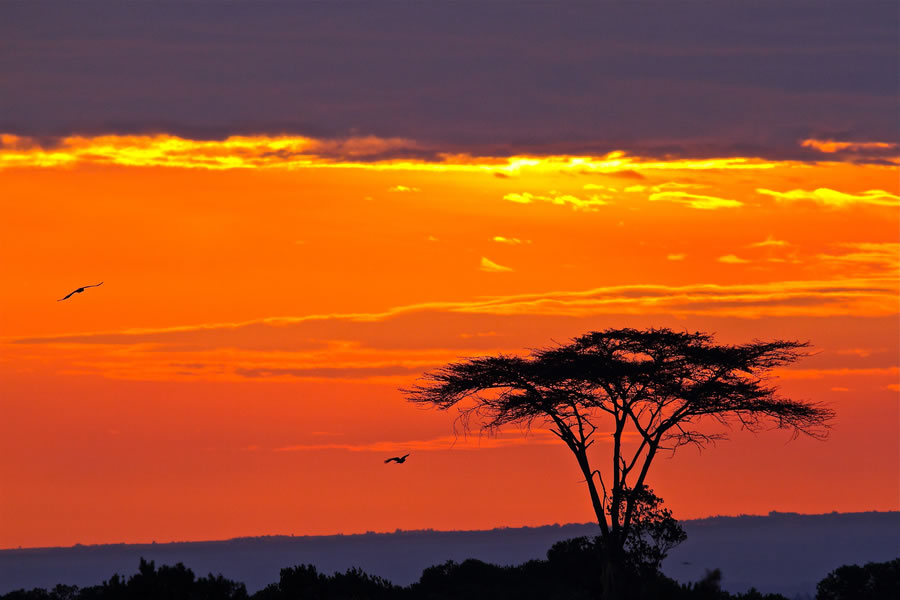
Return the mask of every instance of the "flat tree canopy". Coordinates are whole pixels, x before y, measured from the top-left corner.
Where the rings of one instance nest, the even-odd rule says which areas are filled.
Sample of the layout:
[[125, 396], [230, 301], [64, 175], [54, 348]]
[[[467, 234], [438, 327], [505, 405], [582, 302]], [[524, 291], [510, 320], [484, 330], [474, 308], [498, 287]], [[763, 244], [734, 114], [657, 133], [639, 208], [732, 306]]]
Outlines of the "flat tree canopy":
[[[833, 412], [818, 403], [782, 398], [767, 380], [771, 370], [805, 357], [808, 343], [780, 340], [733, 345], [715, 344], [711, 335], [660, 329], [641, 330], [625, 328], [586, 333], [567, 344], [531, 351], [528, 356], [502, 355], [466, 359], [425, 374], [423, 383], [403, 391], [411, 402], [446, 410], [457, 406], [463, 424], [494, 430], [508, 424], [547, 427], [572, 451], [583, 474], [604, 542], [616, 553], [641, 544], [642, 531], [654, 535], [653, 527], [670, 516], [659, 509], [659, 502], [645, 482], [655, 454], [690, 444], [701, 448], [725, 435], [708, 427], [717, 424], [748, 429], [777, 428], [824, 438]], [[598, 439], [612, 439], [607, 457], [589, 452]], [[684, 539], [670, 532], [668, 544]], [[599, 459], [602, 469], [592, 465], [591, 459]]]

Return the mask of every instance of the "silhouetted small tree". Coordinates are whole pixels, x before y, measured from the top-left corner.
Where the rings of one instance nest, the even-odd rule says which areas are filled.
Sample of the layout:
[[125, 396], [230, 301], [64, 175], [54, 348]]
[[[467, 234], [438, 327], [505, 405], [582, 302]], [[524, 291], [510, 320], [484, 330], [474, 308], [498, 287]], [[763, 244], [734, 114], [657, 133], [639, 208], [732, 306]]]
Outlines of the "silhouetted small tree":
[[[424, 375], [425, 383], [403, 390], [409, 401], [446, 410], [456, 406], [464, 429], [474, 422], [490, 433], [508, 424], [546, 426], [572, 451], [585, 481], [598, 523], [603, 550], [604, 586], [608, 597], [619, 597], [618, 575], [627, 567], [629, 551], [642, 553], [657, 566], [670, 546], [684, 539], [670, 524], [672, 516], [660, 508], [660, 500], [645, 485], [651, 463], [660, 450], [672, 450], [689, 444], [701, 448], [725, 435], [699, 427], [705, 422], [739, 426], [754, 431], [768, 425], [823, 438], [833, 412], [817, 403], [781, 398], [767, 380], [770, 370], [803, 358], [808, 343], [781, 340], [734, 345], [716, 345], [710, 335], [661, 329], [611, 329], [579, 336], [568, 344], [531, 351], [529, 356], [503, 355], [473, 358], [456, 362]], [[600, 434], [609, 434], [612, 444], [605, 468], [594, 468], [590, 452]]]
[[[651, 489], [645, 485], [635, 490], [626, 488], [619, 501], [623, 504], [630, 500], [634, 503], [632, 525], [627, 531], [624, 543], [625, 558], [632, 570], [642, 574], [657, 571], [670, 550], [686, 539], [686, 533], [668, 509], [662, 507], [662, 499], [655, 495]], [[612, 506], [607, 507], [607, 514], [613, 514]], [[622, 513], [626, 508], [620, 505], [619, 512]]]

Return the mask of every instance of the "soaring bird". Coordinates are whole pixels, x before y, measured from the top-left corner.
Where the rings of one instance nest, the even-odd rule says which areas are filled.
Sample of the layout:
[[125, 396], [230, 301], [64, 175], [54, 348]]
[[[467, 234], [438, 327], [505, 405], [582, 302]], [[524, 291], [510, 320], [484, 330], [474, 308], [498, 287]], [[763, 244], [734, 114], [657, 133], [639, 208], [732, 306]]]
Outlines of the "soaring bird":
[[393, 457], [389, 458], [384, 461], [386, 463], [392, 462], [392, 461], [397, 463], [400, 464], [404, 463], [409, 455], [410, 454], [406, 454], [406, 455], [399, 457]]
[[97, 284], [84, 286], [77, 289], [67, 295], [63, 298], [57, 301], [62, 301], [67, 299], [75, 294], [84, 292], [87, 288], [101, 286], [103, 282]]

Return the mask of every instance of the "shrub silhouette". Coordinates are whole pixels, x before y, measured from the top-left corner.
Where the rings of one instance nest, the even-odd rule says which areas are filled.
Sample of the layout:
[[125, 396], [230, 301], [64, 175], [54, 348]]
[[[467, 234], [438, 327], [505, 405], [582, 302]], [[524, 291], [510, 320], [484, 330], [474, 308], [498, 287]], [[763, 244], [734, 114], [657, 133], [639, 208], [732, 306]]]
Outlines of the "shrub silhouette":
[[281, 570], [279, 582], [268, 586], [253, 596], [254, 600], [322, 600], [329, 599], [352, 600], [376, 600], [397, 598], [401, 589], [380, 577], [369, 575], [357, 568], [352, 568], [343, 573], [336, 573], [331, 576], [319, 573], [314, 565], [307, 564]]
[[[221, 575], [196, 578], [193, 572], [182, 564], [156, 568], [153, 561], [140, 560], [138, 572], [127, 579], [117, 574], [100, 585], [82, 588], [60, 584], [51, 589], [16, 590], [0, 596], [0, 600], [241, 600], [525, 600], [605, 600], [597, 559], [602, 550], [603, 539], [582, 537], [557, 542], [548, 550], [546, 560], [532, 560], [517, 566], [499, 566], [472, 559], [461, 562], [450, 561], [424, 569], [418, 582], [406, 587], [396, 586], [381, 577], [369, 575], [357, 567], [325, 576], [310, 564], [281, 569], [279, 580], [248, 597], [244, 583], [229, 580]], [[771, 593], [764, 594], [752, 588], [748, 592], [733, 594], [721, 589], [722, 573], [716, 568], [696, 583], [680, 584], [645, 565], [625, 572], [623, 597], [629, 600], [788, 600], [784, 595]], [[818, 583], [817, 600], [878, 600], [900, 597], [900, 562], [900, 558], [888, 562], [841, 566]]]
[[0, 597], [4, 600], [244, 600], [248, 599], [245, 585], [225, 578], [221, 575], [196, 578], [192, 570], [179, 563], [173, 566], [162, 566], [157, 569], [154, 562], [141, 558], [139, 564], [137, 573], [126, 580], [117, 573], [100, 585], [82, 588], [75, 586], [57, 585], [49, 593], [41, 589], [36, 589], [29, 591], [19, 590]]

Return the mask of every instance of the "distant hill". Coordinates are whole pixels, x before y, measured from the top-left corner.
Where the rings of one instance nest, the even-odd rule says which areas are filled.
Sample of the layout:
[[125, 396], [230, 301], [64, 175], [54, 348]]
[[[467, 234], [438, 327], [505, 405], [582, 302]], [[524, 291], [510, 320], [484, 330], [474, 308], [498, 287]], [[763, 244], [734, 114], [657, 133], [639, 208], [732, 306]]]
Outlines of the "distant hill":
[[815, 586], [828, 572], [841, 565], [885, 561], [900, 557], [900, 512], [835, 513], [816, 515], [771, 512], [768, 516], [715, 517], [682, 522], [688, 536], [687, 541], [672, 551], [662, 567], [666, 574], [681, 582], [694, 581], [702, 577], [706, 568], [720, 568], [723, 573], [723, 588], [731, 592], [742, 592], [753, 586], [764, 592], [779, 592], [791, 598], [804, 594], [815, 595]]
[[[476, 531], [406, 531], [327, 536], [268, 536], [221, 541], [154, 544], [127, 544], [0, 550], [0, 595], [19, 588], [51, 587], [59, 582], [81, 586], [96, 585], [114, 574], [134, 574], [141, 556], [160, 565], [182, 562], [199, 576], [214, 573], [245, 583], [250, 593], [278, 580], [280, 568], [308, 562], [327, 573], [355, 566], [403, 586], [417, 580], [424, 568], [450, 560], [478, 559], [495, 564], [519, 564], [533, 558], [544, 558], [548, 548], [558, 540], [596, 534], [596, 525], [572, 524]], [[734, 593], [754, 586], [764, 592], [780, 592], [790, 597], [815, 594], [815, 584], [837, 566], [889, 560], [900, 556], [900, 512], [878, 512], [811, 515], [772, 512], [767, 516], [716, 517], [682, 522], [689, 540], [674, 550], [664, 565], [665, 573], [681, 582], [698, 580], [707, 569], [721, 568], [724, 588]]]

